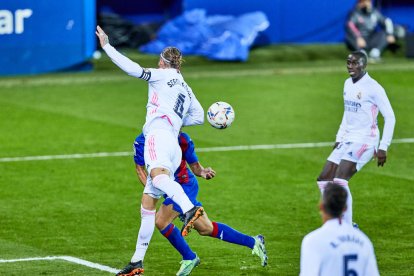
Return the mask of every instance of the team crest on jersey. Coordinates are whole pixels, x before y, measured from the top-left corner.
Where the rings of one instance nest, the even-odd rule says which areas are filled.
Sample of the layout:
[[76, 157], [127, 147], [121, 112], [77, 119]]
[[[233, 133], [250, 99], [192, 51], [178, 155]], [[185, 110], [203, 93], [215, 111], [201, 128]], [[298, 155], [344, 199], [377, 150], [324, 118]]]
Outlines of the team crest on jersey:
[[356, 97], [360, 100], [362, 97], [362, 92], [358, 92], [357, 96]]

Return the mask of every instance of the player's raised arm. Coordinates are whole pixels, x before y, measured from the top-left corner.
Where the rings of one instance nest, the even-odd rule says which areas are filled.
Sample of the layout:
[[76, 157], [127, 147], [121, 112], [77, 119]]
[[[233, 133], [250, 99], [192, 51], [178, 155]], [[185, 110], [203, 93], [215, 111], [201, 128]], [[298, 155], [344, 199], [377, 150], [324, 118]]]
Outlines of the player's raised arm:
[[96, 34], [99, 39], [101, 47], [115, 64], [125, 72], [129, 75], [135, 77], [140, 78], [143, 74], [144, 70], [138, 63], [134, 62], [125, 56], [118, 52], [115, 48], [110, 45], [108, 36], [103, 30], [100, 26], [97, 26]]

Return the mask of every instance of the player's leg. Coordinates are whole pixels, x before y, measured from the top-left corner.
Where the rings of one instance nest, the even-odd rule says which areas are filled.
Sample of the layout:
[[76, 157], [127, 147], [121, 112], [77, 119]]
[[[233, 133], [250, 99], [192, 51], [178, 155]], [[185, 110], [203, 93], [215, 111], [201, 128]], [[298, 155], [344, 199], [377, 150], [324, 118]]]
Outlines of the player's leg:
[[339, 165], [337, 171], [335, 175], [334, 182], [344, 187], [348, 194], [347, 203], [347, 208], [344, 214], [344, 220], [353, 225], [352, 215], [353, 217], [353, 200], [352, 196], [348, 182], [357, 171], [361, 170], [364, 165], [371, 160], [373, 156], [375, 151], [375, 147], [366, 144], [356, 143], [350, 143], [350, 144]]
[[144, 259], [145, 254], [147, 250], [152, 236], [154, 231], [156, 210], [156, 204], [158, 199], [152, 197], [147, 194], [143, 194], [142, 198], [141, 213], [141, 224], [138, 235], [137, 239], [136, 250], [131, 260], [133, 262], [139, 261]]
[[[151, 177], [153, 177], [153, 182], [156, 187], [163, 187], [163, 191], [167, 194], [169, 198], [173, 198], [183, 211], [184, 215], [184, 221], [183, 226], [180, 233], [184, 236], [188, 235], [194, 223], [199, 217], [203, 215], [204, 209], [200, 206], [194, 206], [189, 199], [180, 185], [176, 182], [171, 179], [165, 172], [166, 171], [156, 168], [151, 171]], [[173, 187], [177, 185], [180, 187]]]
[[191, 249], [181, 234], [181, 232], [172, 222], [177, 216], [178, 218], [179, 213], [173, 209], [173, 202], [171, 199], [167, 198], [161, 206], [156, 216], [156, 225], [159, 230], [164, 237], [166, 237], [173, 247], [181, 254], [182, 258], [181, 265], [179, 270], [176, 275], [189, 275], [194, 268], [200, 263], [200, 260], [196, 254]]
[[247, 247], [251, 249], [253, 254], [258, 255], [261, 259], [262, 266], [267, 266], [267, 257], [265, 248], [264, 243], [264, 237], [260, 235], [254, 237], [250, 236], [238, 231], [231, 227], [225, 224], [218, 222], [214, 222], [210, 221], [206, 213], [197, 220], [194, 224], [194, 228], [198, 231], [199, 234], [205, 236], [209, 236], [231, 243], [236, 244]]
[[321, 193], [322, 195], [323, 193], [325, 188], [328, 183], [333, 181], [338, 165], [328, 160], [325, 164], [322, 171], [317, 179], [317, 184]]
[[343, 218], [345, 221], [351, 224], [353, 223], [352, 219], [353, 201], [352, 196], [349, 185], [348, 184], [349, 179], [357, 172], [356, 167], [356, 163], [346, 160], [341, 160], [340, 164], [339, 165], [334, 179], [334, 183], [337, 184], [341, 185], [347, 192], [348, 196], [347, 197], [347, 208], [344, 213]]
[[167, 205], [162, 204], [157, 213], [156, 218], [156, 224], [157, 228], [161, 233], [183, 257], [183, 260], [190, 260], [195, 259], [196, 255], [191, 249], [181, 234], [180, 230], [171, 222], [180, 214], [173, 209], [173, 204]]
[[202, 217], [194, 223], [194, 227], [200, 235], [205, 236], [210, 236], [227, 242], [244, 246], [248, 247], [251, 249], [253, 249], [255, 243], [255, 239], [253, 237], [240, 232], [225, 224], [220, 222], [214, 222], [210, 221], [206, 213]]
[[176, 202], [181, 208], [185, 214], [185, 220], [181, 235], [187, 235], [194, 222], [203, 212], [202, 208], [193, 205], [185, 193], [180, 184], [179, 184], [173, 180], [173, 174], [180, 164], [182, 155], [181, 150], [178, 144], [178, 138], [168, 131], [156, 130], [146, 136], [144, 151], [144, 157], [147, 168], [150, 172], [150, 176], [155, 187], [161, 190]]
[[[129, 264], [116, 275], [120, 276], [125, 276], [140, 275], [144, 273], [143, 265], [143, 261], [151, 239], [154, 231], [156, 210], [157, 196], [153, 197], [148, 194], [144, 193], [142, 197], [141, 204], [141, 223], [137, 239], [135, 252], [134, 253]], [[148, 182], [145, 190], [150, 190]]]
[[320, 174], [317, 179], [317, 184], [322, 195], [326, 186], [329, 182], [333, 182], [334, 176], [335, 178], [336, 171], [343, 155], [349, 144], [345, 143], [338, 143], [334, 148], [328, 158]]

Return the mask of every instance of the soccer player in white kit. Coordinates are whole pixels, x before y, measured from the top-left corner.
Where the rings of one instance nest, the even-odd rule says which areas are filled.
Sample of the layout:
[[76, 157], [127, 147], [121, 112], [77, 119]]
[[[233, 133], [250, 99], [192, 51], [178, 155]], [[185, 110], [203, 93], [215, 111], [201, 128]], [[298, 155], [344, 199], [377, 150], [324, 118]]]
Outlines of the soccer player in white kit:
[[[186, 235], [196, 219], [203, 214], [203, 208], [193, 205], [179, 184], [174, 181], [174, 173], [181, 161], [181, 151], [177, 139], [181, 126], [204, 124], [204, 111], [191, 89], [184, 80], [179, 70], [182, 60], [181, 53], [177, 48], [171, 47], [166, 48], [160, 55], [159, 69], [146, 69], [121, 54], [109, 44], [109, 38], [98, 25], [96, 33], [103, 49], [115, 64], [129, 75], [147, 81], [149, 85], [146, 120], [143, 130], [146, 140], [144, 152], [147, 170], [151, 180], [146, 187], [147, 193], [152, 193], [156, 198], [165, 193], [177, 203], [185, 214], [185, 219], [182, 234]], [[142, 210], [142, 213], [155, 213], [155, 210]], [[164, 56], [168, 54], [170, 59]]]
[[[337, 133], [334, 148], [316, 182], [322, 194], [326, 185], [332, 181], [344, 187], [348, 193], [347, 205], [347, 209], [344, 213], [344, 220], [352, 225], [352, 197], [348, 183], [351, 177], [365, 165], [369, 161], [376, 155], [378, 166], [383, 166], [386, 161], [386, 156], [387, 150], [391, 143], [395, 124], [395, 118], [393, 110], [384, 89], [378, 82], [371, 78], [366, 71], [367, 59], [365, 52], [361, 51], [357, 51], [350, 54], [347, 59], [347, 67], [350, 77], [345, 81], [343, 94], [344, 100], [344, 112], [342, 122]], [[384, 118], [384, 125], [382, 138], [380, 142], [380, 134], [377, 123], [377, 118], [379, 111]]]
[[300, 267], [300, 276], [330, 276], [334, 275], [353, 276], [377, 276], [379, 273], [372, 243], [364, 233], [350, 224], [342, 220], [342, 213], [346, 210], [347, 192], [343, 187], [337, 184], [329, 183], [325, 188], [320, 206], [321, 214], [324, 225], [305, 236], [302, 242], [301, 248]]

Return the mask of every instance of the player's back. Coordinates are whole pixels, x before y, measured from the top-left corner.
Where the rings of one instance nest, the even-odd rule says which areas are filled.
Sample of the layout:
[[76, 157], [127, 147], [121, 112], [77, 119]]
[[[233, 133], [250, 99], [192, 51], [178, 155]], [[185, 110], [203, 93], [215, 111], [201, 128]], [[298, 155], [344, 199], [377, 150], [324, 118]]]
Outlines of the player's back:
[[182, 119], [189, 109], [193, 95], [191, 88], [187, 84], [180, 73], [177, 69], [169, 68], [171, 69], [148, 69], [148, 72], [151, 72], [151, 76], [149, 80], [148, 79], [149, 85], [146, 122], [148, 126], [152, 120], [159, 117], [166, 118], [173, 127], [177, 134], [182, 124]]
[[337, 275], [345, 275], [372, 276], [379, 275], [373, 248], [372, 244], [367, 236], [359, 230], [344, 222], [337, 219], [327, 220], [322, 227], [312, 232], [305, 237], [302, 245], [301, 268], [301, 276], [310, 275], [328, 276]]

